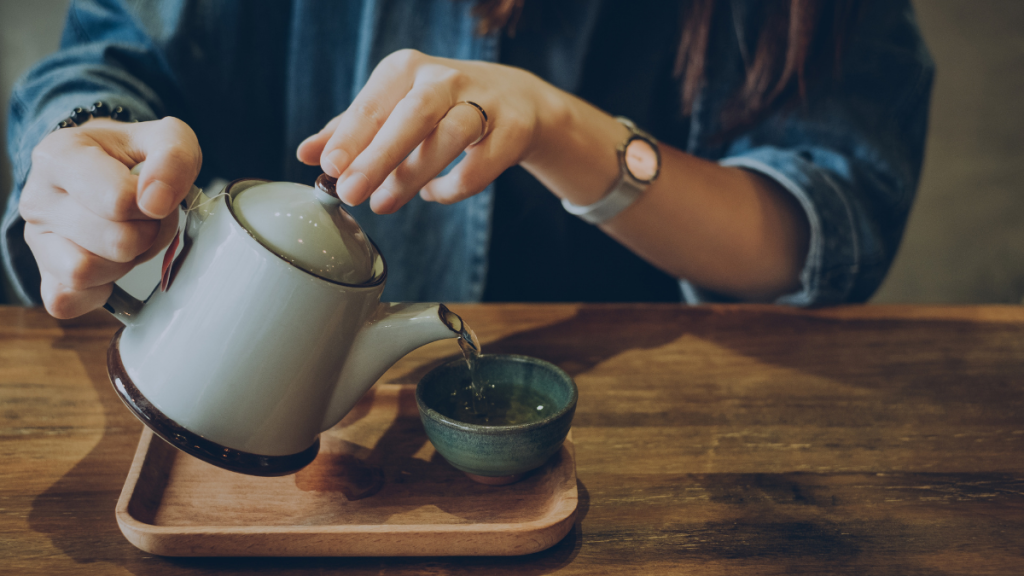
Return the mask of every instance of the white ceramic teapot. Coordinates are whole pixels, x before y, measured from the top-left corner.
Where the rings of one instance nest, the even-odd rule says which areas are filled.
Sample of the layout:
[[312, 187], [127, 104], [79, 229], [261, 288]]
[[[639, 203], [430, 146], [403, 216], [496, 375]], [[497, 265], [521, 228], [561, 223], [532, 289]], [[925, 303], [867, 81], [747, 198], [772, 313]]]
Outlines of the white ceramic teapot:
[[311, 462], [319, 450], [319, 434], [341, 420], [387, 368], [409, 351], [432, 341], [461, 335], [463, 321], [440, 304], [381, 304], [387, 265], [374, 244], [340, 205], [331, 179], [322, 175], [315, 188], [299, 184], [247, 179], [232, 182], [221, 196], [209, 199], [194, 186], [185, 201], [189, 209], [180, 252], [175, 260], [173, 246], [165, 260], [164, 283], [144, 304], [117, 287], [105, 307], [126, 325], [115, 334], [108, 351], [108, 372], [119, 397], [153, 431], [179, 449], [221, 467], [242, 473], [271, 476], [292, 473]]

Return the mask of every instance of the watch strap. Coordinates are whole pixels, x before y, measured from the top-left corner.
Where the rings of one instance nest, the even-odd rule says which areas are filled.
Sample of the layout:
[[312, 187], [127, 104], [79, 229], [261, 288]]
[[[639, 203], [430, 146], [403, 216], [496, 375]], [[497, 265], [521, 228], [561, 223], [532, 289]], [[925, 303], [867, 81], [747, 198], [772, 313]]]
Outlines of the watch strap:
[[[566, 199], [562, 199], [562, 206], [568, 212], [593, 225], [601, 224], [615, 217], [635, 202], [646, 189], [649, 183], [640, 182], [631, 177], [624, 163], [624, 148], [620, 148], [618, 152], [620, 167], [620, 176], [605, 195], [595, 203], [583, 206], [577, 205]], [[657, 143], [652, 136], [638, 128], [630, 119], [619, 116], [614, 118], [630, 130], [631, 136], [640, 136], [656, 147]]]
[[597, 225], [612, 219], [628, 207], [639, 198], [646, 186], [634, 183], [627, 175], [623, 174], [604, 197], [596, 202], [585, 206], [576, 205], [566, 199], [562, 199], [563, 208], [568, 212], [591, 224]]

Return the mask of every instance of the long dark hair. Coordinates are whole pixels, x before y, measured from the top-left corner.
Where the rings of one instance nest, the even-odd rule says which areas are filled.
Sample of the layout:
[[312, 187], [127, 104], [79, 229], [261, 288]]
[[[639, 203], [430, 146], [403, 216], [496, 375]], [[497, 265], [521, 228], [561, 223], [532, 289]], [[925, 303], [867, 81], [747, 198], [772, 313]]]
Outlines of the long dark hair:
[[[746, 61], [746, 80], [733, 102], [725, 107], [722, 120], [724, 130], [728, 131], [751, 124], [774, 106], [795, 93], [804, 100], [810, 80], [841, 74], [840, 60], [849, 32], [853, 25], [860, 0], [764, 0], [761, 5], [763, 23], [754, 53]], [[705, 78], [705, 66], [713, 20], [719, 0], [680, 0], [682, 18], [679, 44], [673, 74], [680, 81], [681, 95], [680, 110], [685, 117], [690, 115]], [[525, 0], [478, 0], [474, 12], [480, 19], [480, 33], [488, 33], [504, 28], [513, 36]]]

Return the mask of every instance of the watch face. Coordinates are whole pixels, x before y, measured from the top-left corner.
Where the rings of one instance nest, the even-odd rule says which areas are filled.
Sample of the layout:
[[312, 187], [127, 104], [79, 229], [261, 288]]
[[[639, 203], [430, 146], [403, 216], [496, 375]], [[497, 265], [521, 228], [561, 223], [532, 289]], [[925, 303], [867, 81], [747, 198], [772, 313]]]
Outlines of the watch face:
[[633, 138], [627, 143], [624, 154], [624, 159], [626, 167], [632, 177], [639, 181], [646, 183], [657, 177], [660, 166], [660, 160], [658, 152], [649, 141], [638, 136]]

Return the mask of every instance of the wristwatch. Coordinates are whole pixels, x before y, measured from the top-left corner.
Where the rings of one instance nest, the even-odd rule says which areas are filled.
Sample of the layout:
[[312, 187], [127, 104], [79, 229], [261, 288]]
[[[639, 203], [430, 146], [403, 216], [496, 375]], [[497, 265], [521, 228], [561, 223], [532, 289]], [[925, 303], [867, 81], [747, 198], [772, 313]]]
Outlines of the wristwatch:
[[646, 189], [659, 176], [661, 165], [661, 157], [657, 142], [651, 135], [638, 128], [632, 121], [624, 117], [615, 118], [630, 130], [630, 137], [616, 148], [620, 167], [620, 177], [600, 200], [590, 205], [579, 206], [563, 198], [562, 203], [565, 210], [591, 224], [600, 224], [611, 219], [635, 202]]

